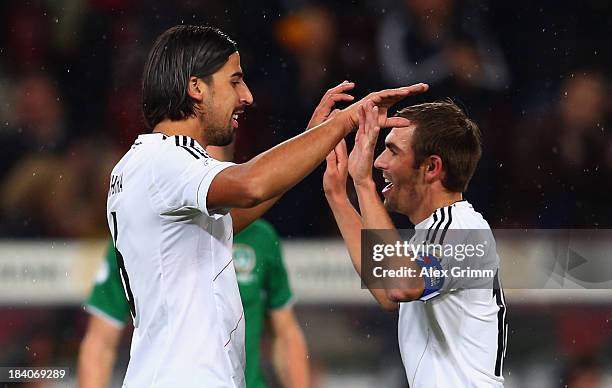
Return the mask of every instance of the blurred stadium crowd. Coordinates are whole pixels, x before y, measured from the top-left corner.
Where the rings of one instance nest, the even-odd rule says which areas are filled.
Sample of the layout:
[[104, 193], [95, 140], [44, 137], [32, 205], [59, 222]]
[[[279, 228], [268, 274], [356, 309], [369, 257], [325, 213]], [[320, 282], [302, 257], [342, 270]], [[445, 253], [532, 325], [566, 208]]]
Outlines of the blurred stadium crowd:
[[[157, 34], [176, 24], [209, 24], [219, 27], [238, 42], [247, 82], [256, 100], [241, 122], [236, 147], [237, 161], [242, 161], [302, 131], [324, 90], [346, 79], [357, 82], [356, 97], [375, 89], [425, 82], [431, 84], [429, 93], [406, 101], [405, 105], [449, 97], [458, 102], [481, 125], [485, 152], [466, 196], [495, 228], [612, 228], [612, 139], [609, 135], [612, 107], [610, 92], [612, 57], [608, 41], [611, 31], [612, 10], [607, 0], [559, 1], [359, 0], [177, 1], [79, 0], [69, 1], [0, 1], [0, 235], [4, 238], [95, 238], [108, 236], [105, 210], [110, 170], [139, 134], [146, 132], [140, 106], [140, 78], [146, 54]], [[523, 338], [511, 345], [510, 363], [540, 348], [540, 361], [558, 352], [577, 357], [565, 373], [568, 380], [576, 373], [601, 373], [601, 365], [589, 357], [609, 342], [611, 311], [582, 306], [561, 310], [533, 306], [523, 308], [511, 325]], [[0, 360], [20, 360], [24, 365], [32, 363], [14, 343], [36, 348], [33, 359], [73, 358], [86, 319], [72, 308], [22, 310], [3, 308], [0, 335]], [[336, 237], [338, 231], [322, 194], [322, 167], [291, 191], [266, 216], [284, 237]], [[377, 310], [349, 309], [342, 317], [336, 316], [333, 324], [365, 334], [378, 330], [382, 340], [378, 350], [396, 346], [393, 318], [379, 318]], [[331, 320], [327, 308], [309, 312], [325, 327]], [[62, 347], [49, 340], [50, 333], [61, 333]], [[397, 218], [398, 226], [408, 226], [407, 221]], [[305, 326], [307, 336], [316, 329]]]
[[[484, 138], [484, 155], [467, 196], [495, 227], [610, 227], [612, 212], [607, 196], [612, 183], [612, 139], [608, 135], [611, 107], [609, 96], [611, 55], [606, 40], [611, 27], [608, 1], [558, 2], [554, 1], [478, 2], [447, 0], [423, 1], [318, 1], [282, 0], [257, 2], [82, 0], [66, 2], [48, 1], [13, 1], [0, 3], [0, 126], [0, 215], [0, 234], [18, 237], [95, 237], [107, 234], [104, 210], [110, 168], [144, 128], [139, 98], [142, 64], [155, 36], [168, 27], [181, 23], [211, 24], [220, 27], [238, 41], [247, 81], [256, 100], [239, 129], [237, 159], [245, 160], [303, 130], [311, 112], [325, 90], [345, 79], [357, 82], [357, 96], [378, 88], [404, 85], [423, 81], [431, 84], [431, 92], [406, 104], [446, 97], [456, 99], [480, 124]], [[321, 170], [286, 195], [268, 216], [284, 236], [335, 236], [335, 227], [321, 192]]]

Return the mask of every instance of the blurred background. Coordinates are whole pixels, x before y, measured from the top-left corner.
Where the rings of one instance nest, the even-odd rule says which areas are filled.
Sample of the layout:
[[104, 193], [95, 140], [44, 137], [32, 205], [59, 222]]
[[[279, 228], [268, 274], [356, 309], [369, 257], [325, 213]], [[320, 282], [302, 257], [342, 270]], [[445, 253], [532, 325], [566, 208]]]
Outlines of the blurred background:
[[[110, 170], [139, 134], [146, 132], [140, 106], [140, 79], [145, 57], [156, 36], [175, 24], [210, 24], [222, 29], [238, 42], [245, 78], [256, 100], [240, 124], [236, 148], [239, 163], [302, 131], [324, 91], [346, 79], [357, 83], [354, 95], [360, 97], [372, 90], [421, 82], [430, 83], [429, 93], [403, 102], [409, 104], [451, 97], [481, 126], [485, 151], [466, 197], [494, 228], [612, 228], [612, 156], [610, 83], [612, 60], [609, 39], [612, 33], [612, 4], [606, 0], [556, 1], [363, 0], [311, 1], [304, 0], [216, 1], [39, 0], [0, 2], [0, 279], [0, 366], [74, 366], [87, 318], [80, 304], [87, 295], [108, 234], [105, 212]], [[406, 387], [396, 336], [397, 315], [381, 312], [360, 289], [360, 283], [344, 256], [339, 271], [330, 273], [325, 261], [319, 260], [320, 271], [306, 274], [308, 259], [292, 261], [292, 252], [317, 256], [316, 247], [337, 246], [339, 234], [322, 194], [323, 166], [288, 193], [265, 217], [276, 227], [286, 244], [285, 258], [298, 299], [296, 309], [309, 344], [315, 387]], [[553, 298], [508, 296], [510, 328], [505, 373], [507, 387], [612, 387], [612, 296], [575, 296], [570, 291]], [[317, 293], [311, 288], [337, 282], [337, 277], [345, 280], [347, 294]], [[127, 332], [116, 374], [119, 385], [128, 359], [129, 336]], [[408, 220], [396, 217], [397, 226], [410, 227]]]

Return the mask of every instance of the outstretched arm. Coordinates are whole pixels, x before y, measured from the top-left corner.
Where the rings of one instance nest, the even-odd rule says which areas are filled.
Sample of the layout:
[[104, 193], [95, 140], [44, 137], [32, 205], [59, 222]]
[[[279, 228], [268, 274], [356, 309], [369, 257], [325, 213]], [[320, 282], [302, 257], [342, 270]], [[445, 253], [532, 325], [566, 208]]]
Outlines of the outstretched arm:
[[[354, 83], [346, 81], [326, 91], [318, 105], [315, 109], [306, 129], [310, 129], [326, 121], [330, 116], [337, 102], [348, 102], [353, 101], [354, 97], [346, 93], [354, 88]], [[264, 214], [281, 198], [282, 194], [271, 199], [267, 200], [252, 208], [235, 208], [231, 210], [233, 228], [234, 234], [238, 233]]]
[[300, 181], [320, 164], [326, 156], [342, 138], [358, 126], [357, 109], [368, 100], [380, 107], [379, 126], [384, 127], [406, 125], [406, 120], [398, 117], [386, 118], [386, 112], [388, 108], [409, 95], [427, 91], [427, 84], [417, 84], [408, 87], [385, 90], [371, 94], [341, 111], [332, 118], [297, 136], [284, 142], [261, 154], [246, 163], [227, 168], [218, 174], [212, 182], [207, 195], [208, 209], [242, 207], [252, 207], [284, 193]]
[[[347, 174], [348, 176], [347, 164], [348, 160], [346, 143], [343, 139], [326, 158], [327, 166], [324, 176], [323, 181], [324, 190], [326, 197], [349, 253], [351, 260], [356, 271], [361, 277], [361, 230], [363, 227], [362, 220], [359, 214], [350, 202], [346, 190]], [[382, 308], [388, 311], [393, 311], [398, 308], [398, 304], [393, 302], [388, 298], [383, 289], [370, 289], [370, 291]]]

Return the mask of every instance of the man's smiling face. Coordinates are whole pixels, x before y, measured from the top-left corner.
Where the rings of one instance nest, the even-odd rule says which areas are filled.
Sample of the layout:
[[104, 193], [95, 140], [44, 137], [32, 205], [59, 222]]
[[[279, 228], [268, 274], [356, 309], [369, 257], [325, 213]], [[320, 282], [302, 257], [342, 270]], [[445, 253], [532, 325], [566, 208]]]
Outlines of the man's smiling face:
[[223, 146], [230, 144], [234, 138], [235, 131], [238, 127], [238, 115], [244, 112], [245, 108], [253, 103], [253, 97], [243, 78], [243, 73], [240, 64], [240, 56], [238, 52], [231, 54], [227, 62], [216, 72], [212, 75], [208, 85], [208, 94], [202, 103], [203, 113], [201, 117], [203, 127], [208, 145]]
[[424, 175], [423, 167], [414, 165], [414, 153], [412, 149], [412, 139], [416, 126], [412, 124], [410, 126], [393, 128], [389, 134], [385, 139], [385, 149], [376, 159], [374, 165], [377, 169], [381, 170], [387, 186], [382, 190], [386, 210], [408, 215], [416, 208], [423, 199]]

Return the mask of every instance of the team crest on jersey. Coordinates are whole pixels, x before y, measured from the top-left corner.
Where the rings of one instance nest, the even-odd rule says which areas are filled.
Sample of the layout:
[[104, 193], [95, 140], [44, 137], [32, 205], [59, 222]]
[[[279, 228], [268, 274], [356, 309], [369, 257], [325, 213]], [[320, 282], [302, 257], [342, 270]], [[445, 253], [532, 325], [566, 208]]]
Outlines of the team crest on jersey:
[[432, 257], [437, 259], [439, 262], [443, 256], [442, 247], [440, 244], [435, 244], [429, 247], [428, 246], [427, 254]]
[[237, 278], [238, 281], [245, 283], [253, 281], [254, 277], [253, 271], [255, 267], [256, 263], [256, 255], [255, 250], [251, 247], [247, 245], [243, 244], [234, 244], [233, 249], [233, 260]]
[[98, 270], [96, 275], [95, 282], [97, 284], [101, 284], [105, 282], [108, 278], [110, 274], [110, 270], [108, 262], [105, 260], [103, 260]]

